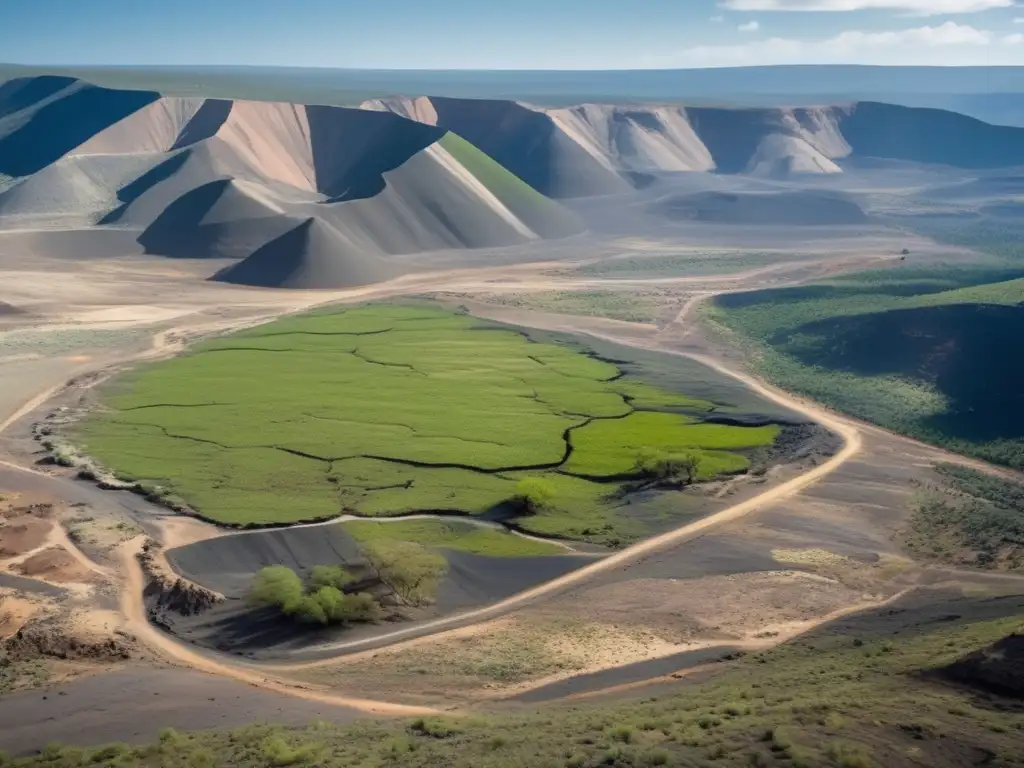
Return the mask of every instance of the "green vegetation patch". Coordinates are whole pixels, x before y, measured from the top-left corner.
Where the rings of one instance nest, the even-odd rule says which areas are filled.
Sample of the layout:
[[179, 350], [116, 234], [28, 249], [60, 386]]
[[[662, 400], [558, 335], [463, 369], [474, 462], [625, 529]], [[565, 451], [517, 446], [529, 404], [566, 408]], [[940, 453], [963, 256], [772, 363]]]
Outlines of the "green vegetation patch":
[[638, 459], [648, 449], [670, 454], [683, 453], [697, 457], [699, 464], [698, 478], [706, 479], [719, 475], [743, 471], [750, 464], [742, 454], [727, 452], [731, 450], [759, 447], [772, 444], [779, 431], [778, 425], [758, 427], [740, 427], [718, 424], [700, 424], [688, 417], [677, 414], [639, 411], [617, 420], [593, 421], [572, 432], [573, 453], [564, 467], [565, 472], [588, 477], [610, 478], [628, 476], [636, 471]]
[[467, 522], [453, 520], [417, 519], [387, 522], [353, 521], [342, 523], [343, 528], [360, 543], [382, 540], [413, 541], [422, 545], [494, 557], [519, 557], [561, 555], [566, 549], [556, 544], [529, 538], [495, 528], [486, 528]]
[[914, 267], [865, 272], [819, 284], [720, 296], [707, 311], [711, 317], [753, 345], [761, 372], [780, 386], [812, 397], [855, 416], [959, 452], [1024, 469], [1024, 356], [1017, 354], [1024, 329], [1024, 268], [1000, 266], [988, 268]]
[[939, 484], [922, 488], [914, 497], [910, 528], [903, 537], [907, 548], [918, 556], [943, 562], [987, 568], [1018, 571], [1024, 569], [1024, 485], [999, 478], [957, 465], [943, 464], [936, 467], [941, 480]]
[[544, 509], [524, 510], [514, 523], [535, 532], [615, 544], [644, 533], [616, 512], [618, 485], [563, 475], [627, 475], [641, 448], [681, 447], [703, 452], [701, 478], [744, 470], [747, 460], [735, 450], [771, 443], [776, 428], [747, 428], [695, 423], [712, 404], [662, 389], [626, 375], [616, 364], [563, 344], [535, 342], [521, 332], [437, 307], [414, 305], [368, 305], [346, 309], [334, 308], [291, 317], [201, 344], [183, 357], [142, 367], [115, 380], [105, 390], [103, 406], [73, 430], [80, 448], [120, 475], [180, 499], [212, 521], [236, 525], [269, 524], [325, 519], [343, 513], [374, 517], [430, 512], [481, 515], [509, 503], [524, 475], [544, 475], [556, 492]]
[[543, 211], [554, 207], [551, 201], [472, 144], [456, 134], [448, 132], [437, 143], [449, 153], [507, 207], [522, 218], [529, 220], [531, 209]]

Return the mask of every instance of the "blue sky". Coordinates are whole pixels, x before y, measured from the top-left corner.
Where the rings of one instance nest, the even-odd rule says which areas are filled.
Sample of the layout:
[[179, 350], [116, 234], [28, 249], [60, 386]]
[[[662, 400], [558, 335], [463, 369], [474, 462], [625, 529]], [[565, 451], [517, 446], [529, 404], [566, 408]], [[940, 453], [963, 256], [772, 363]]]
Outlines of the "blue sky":
[[796, 63], [957, 64], [1024, 64], [1024, 9], [1011, 0], [497, 0], [121, 0], [0, 0], [0, 60], [31, 64], [235, 64], [408, 69], [604, 69], [719, 66]]

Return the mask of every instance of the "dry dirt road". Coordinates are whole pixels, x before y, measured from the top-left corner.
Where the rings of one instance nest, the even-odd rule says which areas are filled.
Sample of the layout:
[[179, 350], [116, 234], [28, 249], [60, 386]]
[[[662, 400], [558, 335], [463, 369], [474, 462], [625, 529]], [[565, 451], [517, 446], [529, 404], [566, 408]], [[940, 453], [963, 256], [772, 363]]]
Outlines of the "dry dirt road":
[[[491, 605], [410, 628], [395, 631], [371, 640], [341, 642], [327, 648], [341, 654], [373, 644], [378, 650], [382, 643], [393, 645], [416, 641], [424, 636], [492, 619], [535, 600], [549, 596], [601, 574], [640, 560], [651, 554], [696, 538], [715, 528], [734, 521], [793, 495], [832, 473], [861, 450], [861, 437], [855, 425], [811, 403], [802, 401], [708, 358], [687, 355], [741, 382], [766, 398], [815, 420], [839, 434], [844, 440], [843, 448], [826, 462], [755, 497], [697, 521], [639, 543], [564, 576]], [[183, 665], [275, 691], [322, 703], [343, 706], [381, 715], [411, 715], [434, 711], [422, 708], [332, 695], [269, 677], [266, 673], [286, 673], [290, 670], [336, 663], [332, 658], [298, 664], [255, 666], [202, 654], [157, 629], [149, 622], [142, 600], [143, 574], [134, 556], [141, 544], [137, 541], [122, 549], [121, 558], [123, 584], [121, 610], [135, 634], [161, 656]], [[182, 344], [175, 338], [182, 333], [223, 328], [227, 323], [205, 323], [202, 328], [184, 327], [162, 332], [154, 337], [152, 347], [140, 357], [148, 359], [173, 354]], [[43, 404], [58, 391], [58, 387], [43, 391], [3, 421], [3, 429]]]
[[[639, 543], [561, 577], [491, 605], [367, 640], [340, 642], [326, 648], [349, 660], [379, 650], [382, 642], [391, 647], [403, 647], [439, 633], [484, 622], [618, 568], [632, 564], [652, 554], [702, 536], [708, 532], [789, 498], [833, 473], [861, 451], [864, 425], [834, 414], [813, 403], [780, 391], [705, 355], [666, 349], [659, 344], [661, 334], [646, 338], [627, 338], [606, 334], [606, 328], [595, 324], [573, 330], [608, 341], [691, 358], [746, 386], [763, 397], [825, 426], [843, 438], [843, 448], [827, 461], [759, 495], [697, 521]], [[433, 711], [426, 708], [332, 695], [279, 678], [292, 670], [338, 663], [338, 657], [293, 664], [259, 665], [195, 651], [192, 647], [162, 632], [149, 622], [142, 600], [144, 577], [135, 556], [141, 542], [132, 541], [120, 551], [124, 582], [120, 608], [136, 636], [160, 655], [173, 662], [258, 687], [320, 703], [347, 707], [378, 715], [414, 715]], [[294, 306], [281, 305], [274, 311], [241, 320], [245, 326], [292, 311], [346, 299], [384, 298], [437, 287], [438, 277], [432, 274], [426, 281], [407, 280], [392, 286], [376, 286], [344, 296], [333, 295], [317, 300], [294, 301]], [[140, 356], [148, 359], [174, 354], [182, 345], [180, 335], [238, 327], [240, 319], [211, 321], [207, 319], [156, 334], [150, 349]], [[527, 279], [517, 279], [507, 288], [518, 291], [563, 290], [599, 281], [560, 280], [525, 274], [531, 270], [506, 270]], [[451, 276], [446, 286], [450, 290], [494, 290], [497, 273], [485, 275], [476, 270]], [[0, 432], [46, 402], [62, 388], [56, 386], [38, 394], [0, 422]], [[689, 318], [701, 299], [727, 289], [706, 285], [687, 301], [669, 327], [677, 329]], [[753, 277], [754, 273], [730, 276], [729, 280]], [[714, 281], [697, 279], [676, 282], [707, 283]], [[663, 281], [637, 281], [630, 282], [655, 284]], [[363, 650], [372, 643], [374, 651]]]
[[[675, 352], [668, 352], [692, 358], [727, 376], [737, 379], [762, 396], [818, 422], [841, 436], [844, 442], [843, 448], [827, 461], [755, 497], [684, 526], [645, 540], [558, 578], [493, 604], [373, 638], [332, 644], [323, 648], [341, 653], [372, 645], [376, 653], [382, 642], [395, 641], [387, 644], [392, 647], [415, 635], [415, 639], [406, 642], [417, 642], [425, 635], [495, 618], [536, 599], [554, 594], [584, 582], [598, 575], [635, 562], [649, 555], [696, 538], [713, 529], [736, 520], [792, 496], [835, 471], [859, 452], [862, 446], [860, 433], [856, 426], [820, 407], [775, 389], [706, 357]], [[336, 657], [291, 664], [261, 665], [261, 668], [280, 672], [324, 666], [337, 663]]]
[[120, 609], [129, 629], [141, 643], [161, 657], [199, 671], [221, 676], [269, 690], [294, 696], [319, 703], [341, 706], [377, 715], [404, 716], [439, 714], [434, 709], [326, 694], [310, 688], [273, 679], [249, 668], [220, 661], [213, 657], [198, 653], [187, 645], [156, 628], [149, 620], [142, 598], [145, 582], [137, 557], [141, 550], [146, 537], [136, 537], [121, 546], [119, 554], [123, 581], [120, 599]]

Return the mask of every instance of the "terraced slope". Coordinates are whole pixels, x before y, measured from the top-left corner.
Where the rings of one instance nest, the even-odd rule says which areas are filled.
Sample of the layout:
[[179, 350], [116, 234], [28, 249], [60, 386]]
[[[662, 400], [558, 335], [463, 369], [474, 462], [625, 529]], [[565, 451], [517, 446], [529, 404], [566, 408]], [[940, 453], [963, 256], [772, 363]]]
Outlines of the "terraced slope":
[[[344, 513], [372, 517], [434, 511], [489, 516], [538, 533], [609, 542], [624, 540], [643, 532], [619, 511], [629, 502], [623, 486], [642, 479], [640, 455], [692, 456], [699, 480], [742, 471], [750, 465], [745, 451], [771, 445], [780, 428], [774, 425], [742, 427], [704, 422], [712, 405], [626, 377], [616, 365], [556, 344], [532, 342], [517, 331], [432, 307], [372, 305], [289, 318], [205, 344], [184, 358], [148, 366], [117, 381], [100, 409], [75, 432], [84, 449], [124, 476], [165, 487], [210, 520], [237, 525], [296, 522], [328, 518]], [[513, 502], [524, 478], [539, 479], [551, 500], [528, 511]]]

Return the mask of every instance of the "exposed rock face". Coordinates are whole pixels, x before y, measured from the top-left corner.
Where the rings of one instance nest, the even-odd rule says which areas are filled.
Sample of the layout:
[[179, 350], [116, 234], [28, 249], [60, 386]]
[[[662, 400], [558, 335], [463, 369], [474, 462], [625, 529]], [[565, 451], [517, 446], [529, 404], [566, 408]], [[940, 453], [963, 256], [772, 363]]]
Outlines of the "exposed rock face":
[[79, 659], [101, 661], [114, 661], [132, 658], [132, 646], [126, 637], [113, 637], [102, 639], [83, 639], [62, 631], [58, 627], [42, 625], [24, 628], [8, 639], [0, 647], [0, 668], [7, 663], [37, 659], [43, 657], [62, 659]]
[[147, 541], [139, 555], [139, 561], [149, 581], [143, 595], [149, 601], [151, 617], [157, 618], [169, 612], [187, 616], [195, 615], [226, 599], [223, 595], [196, 584], [175, 574], [168, 564], [161, 549], [152, 541]]

